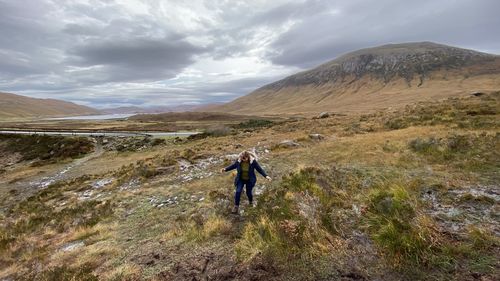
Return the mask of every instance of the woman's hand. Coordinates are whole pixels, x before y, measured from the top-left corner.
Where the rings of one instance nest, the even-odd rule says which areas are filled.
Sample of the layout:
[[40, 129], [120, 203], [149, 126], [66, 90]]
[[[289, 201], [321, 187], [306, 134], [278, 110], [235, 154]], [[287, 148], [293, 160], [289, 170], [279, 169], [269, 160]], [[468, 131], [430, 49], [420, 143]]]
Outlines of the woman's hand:
[[270, 176], [266, 176], [266, 178], [268, 181], [272, 181], [272, 178]]
[[223, 173], [225, 172], [225, 168], [221, 168], [220, 172]]

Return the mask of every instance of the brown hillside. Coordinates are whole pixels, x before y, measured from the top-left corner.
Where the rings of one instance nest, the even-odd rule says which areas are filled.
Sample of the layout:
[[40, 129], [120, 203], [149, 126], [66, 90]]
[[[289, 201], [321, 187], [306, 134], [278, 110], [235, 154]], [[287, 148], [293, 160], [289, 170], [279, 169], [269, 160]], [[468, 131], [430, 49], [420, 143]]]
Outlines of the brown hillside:
[[88, 107], [60, 100], [52, 99], [37, 99], [9, 93], [0, 93], [0, 118], [4, 119], [9, 118], [36, 117], [41, 116], [45, 117], [50, 116], [66, 116], [75, 115], [98, 114], [98, 110]]
[[418, 101], [433, 100], [455, 96], [467, 95], [474, 91], [487, 92], [500, 89], [500, 57], [484, 53], [427, 42], [420, 43], [394, 44], [360, 50], [347, 54], [313, 69], [293, 75], [260, 88], [250, 94], [209, 110], [246, 114], [315, 114], [322, 111], [329, 111], [346, 113], [371, 111], [388, 107], [395, 107]]

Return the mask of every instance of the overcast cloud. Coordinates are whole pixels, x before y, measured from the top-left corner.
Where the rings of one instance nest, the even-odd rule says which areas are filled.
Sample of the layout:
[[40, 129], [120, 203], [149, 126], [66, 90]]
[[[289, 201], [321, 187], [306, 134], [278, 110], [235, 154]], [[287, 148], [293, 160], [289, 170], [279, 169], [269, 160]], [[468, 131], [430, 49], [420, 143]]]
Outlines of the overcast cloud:
[[131, 105], [140, 106], [195, 104], [229, 101], [268, 83], [299, 71], [316, 66], [349, 51], [383, 44], [419, 41], [430, 41], [492, 53], [500, 54], [500, 16], [500, 0], [431, 0], [411, 1], [389, 0], [370, 0], [252, 1], [208, 1], [70, 0], [0, 0], [0, 91], [20, 94], [41, 98], [57, 98], [100, 108]]

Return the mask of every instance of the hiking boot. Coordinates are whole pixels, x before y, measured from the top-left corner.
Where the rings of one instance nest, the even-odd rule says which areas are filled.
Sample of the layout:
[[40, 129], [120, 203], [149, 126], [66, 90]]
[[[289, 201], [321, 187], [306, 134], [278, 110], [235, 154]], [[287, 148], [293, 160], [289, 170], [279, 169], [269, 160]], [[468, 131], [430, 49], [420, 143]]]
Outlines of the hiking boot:
[[253, 202], [249, 202], [248, 208], [249, 206], [250, 208], [255, 207], [255, 203]]
[[239, 206], [234, 206], [232, 209], [231, 213], [234, 214], [238, 214], [239, 212]]

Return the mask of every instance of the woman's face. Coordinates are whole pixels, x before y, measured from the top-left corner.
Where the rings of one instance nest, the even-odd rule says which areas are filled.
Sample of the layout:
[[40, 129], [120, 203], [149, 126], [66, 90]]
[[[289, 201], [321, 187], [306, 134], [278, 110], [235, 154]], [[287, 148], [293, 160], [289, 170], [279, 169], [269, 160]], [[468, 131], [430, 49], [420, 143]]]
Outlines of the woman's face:
[[242, 161], [246, 162], [249, 161], [249, 157], [247, 155], [243, 155], [242, 157]]

